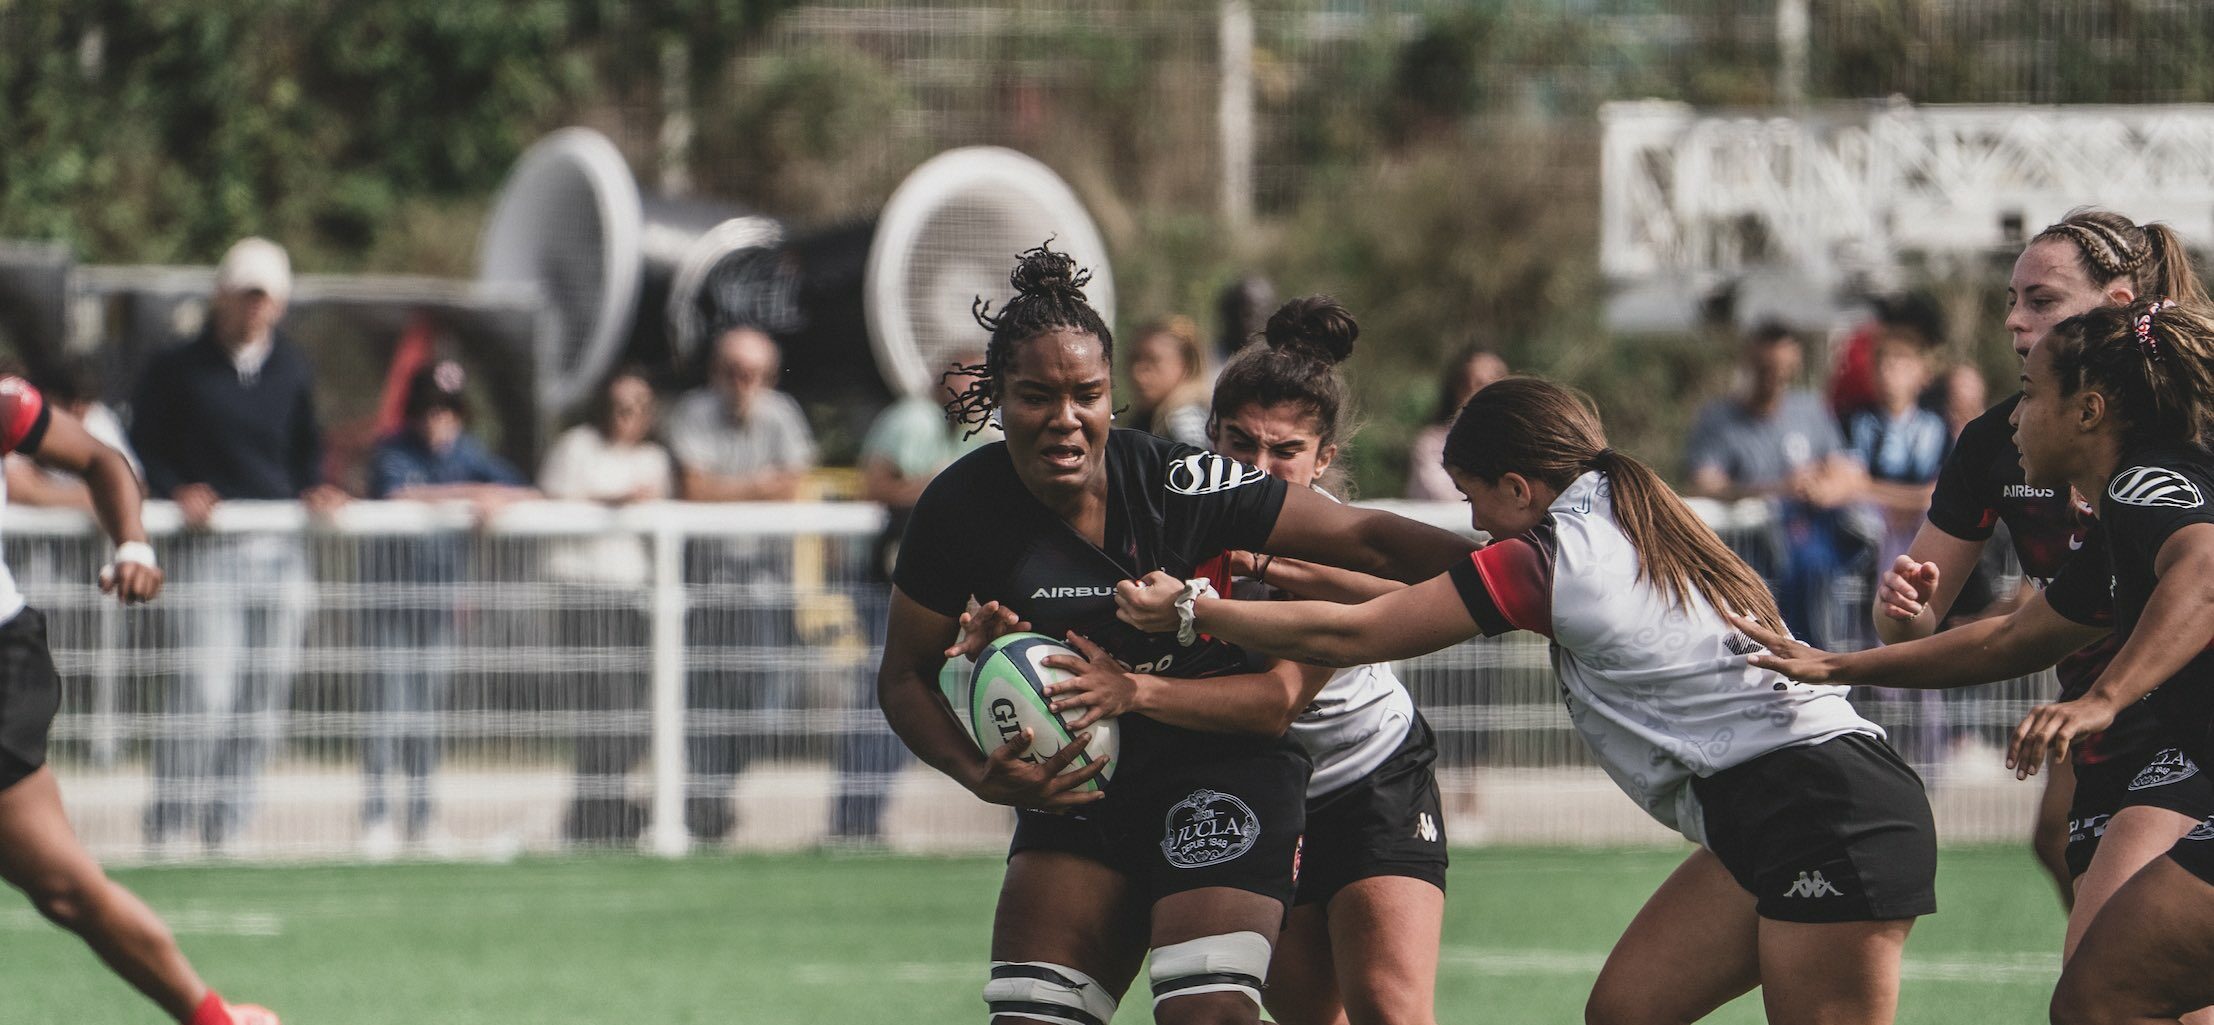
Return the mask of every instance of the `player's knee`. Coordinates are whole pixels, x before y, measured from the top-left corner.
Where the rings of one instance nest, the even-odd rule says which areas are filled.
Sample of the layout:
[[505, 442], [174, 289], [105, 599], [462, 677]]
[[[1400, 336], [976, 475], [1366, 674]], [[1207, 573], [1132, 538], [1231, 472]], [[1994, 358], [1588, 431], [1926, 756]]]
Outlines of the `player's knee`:
[[1204, 937], [1153, 949], [1148, 972], [1154, 996], [1155, 1018], [1164, 1025], [1235, 1025], [1257, 1021], [1262, 1004], [1261, 989], [1268, 970], [1272, 950], [1270, 941], [1256, 932], [1245, 931]]
[[74, 931], [79, 928], [86, 919], [95, 894], [92, 886], [83, 880], [63, 875], [49, 875], [32, 880], [24, 888], [26, 895], [41, 915], [62, 928]]
[[1115, 1015], [1118, 999], [1085, 973], [1066, 966], [1043, 962], [993, 962], [984, 992], [992, 1025], [1012, 1025], [1016, 1022], [1041, 1022], [1053, 1025], [1106, 1025]]
[[1412, 980], [1392, 977], [1365, 979], [1342, 994], [1345, 1018], [1349, 1025], [1436, 1025], [1432, 995]]

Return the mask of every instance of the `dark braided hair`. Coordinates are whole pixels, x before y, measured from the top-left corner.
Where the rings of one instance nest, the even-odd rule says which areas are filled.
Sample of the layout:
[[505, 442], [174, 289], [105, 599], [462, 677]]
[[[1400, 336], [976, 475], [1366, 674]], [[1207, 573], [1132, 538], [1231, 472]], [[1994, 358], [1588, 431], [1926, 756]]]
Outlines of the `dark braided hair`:
[[2214, 421], [2214, 312], [2202, 305], [2178, 305], [2162, 299], [2145, 299], [2125, 307], [2101, 307], [2059, 322], [2037, 348], [2048, 350], [2063, 395], [2072, 395], [2090, 387], [2105, 395], [2112, 410], [2123, 422], [2125, 444], [2134, 445], [2168, 441], [2204, 442]]
[[1015, 345], [1059, 328], [1091, 334], [1101, 342], [1103, 358], [1112, 364], [1112, 333], [1102, 317], [1089, 305], [1083, 290], [1092, 278], [1090, 270], [1079, 268], [1073, 256], [1052, 250], [1050, 240], [1020, 255], [1008, 279], [1016, 294], [994, 315], [989, 301], [980, 296], [972, 302], [972, 312], [978, 324], [991, 333], [982, 363], [957, 367], [952, 373], [973, 374], [977, 380], [947, 403], [949, 420], [970, 426], [969, 436], [983, 429], [1002, 397], [1002, 376], [1012, 358]]
[[2032, 244], [2054, 238], [2071, 244], [2091, 280], [2100, 286], [2119, 278], [2127, 278], [2137, 299], [2163, 297], [2186, 303], [2201, 304], [2209, 298], [2192, 267], [2190, 255], [2181, 237], [2171, 227], [2157, 222], [2140, 226], [2121, 214], [2102, 209], [2086, 207], [2075, 210], [2031, 239]]

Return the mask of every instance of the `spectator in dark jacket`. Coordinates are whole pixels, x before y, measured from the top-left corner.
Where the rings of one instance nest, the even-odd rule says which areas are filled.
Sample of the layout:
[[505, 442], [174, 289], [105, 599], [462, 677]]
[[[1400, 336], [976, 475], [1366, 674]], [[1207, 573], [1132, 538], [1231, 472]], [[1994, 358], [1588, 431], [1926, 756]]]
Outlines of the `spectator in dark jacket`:
[[345, 497], [320, 477], [321, 447], [308, 360], [276, 331], [291, 290], [290, 266], [284, 250], [266, 239], [247, 238], [234, 245], [219, 264], [208, 323], [197, 337], [154, 356], [144, 372], [132, 408], [131, 442], [141, 456], [151, 493], [175, 500], [194, 535], [180, 543], [178, 570], [183, 648], [197, 655], [187, 683], [170, 694], [168, 726], [153, 746], [153, 798], [145, 822], [148, 841], [159, 847], [189, 828], [210, 848], [222, 849], [248, 824], [262, 763], [276, 737], [312, 596], [306, 553], [298, 533], [207, 535], [204, 531], [221, 501], [300, 499], [317, 511], [337, 505]]
[[[430, 777], [437, 764], [440, 716], [448, 680], [457, 611], [451, 597], [465, 576], [470, 551], [467, 537], [443, 532], [426, 537], [375, 537], [364, 543], [363, 580], [393, 584], [395, 593], [416, 595], [373, 612], [371, 640], [381, 653], [365, 705], [372, 718], [364, 747], [363, 851], [373, 859], [392, 855], [403, 838], [408, 844], [438, 846], [431, 832]], [[538, 496], [515, 467], [493, 455], [467, 431], [466, 373], [457, 361], [437, 360], [419, 370], [409, 382], [403, 428], [379, 441], [372, 450], [368, 478], [368, 497], [381, 500], [468, 503], [480, 524], [510, 502]], [[396, 759], [407, 777], [404, 834], [394, 832], [385, 781]]]

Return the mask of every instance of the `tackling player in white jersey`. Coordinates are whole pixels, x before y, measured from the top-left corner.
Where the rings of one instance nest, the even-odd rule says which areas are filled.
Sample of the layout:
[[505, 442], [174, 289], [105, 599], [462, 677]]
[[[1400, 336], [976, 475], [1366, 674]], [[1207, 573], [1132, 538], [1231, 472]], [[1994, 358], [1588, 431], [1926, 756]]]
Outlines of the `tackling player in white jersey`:
[[[102, 961], [175, 1020], [186, 1025], [276, 1025], [277, 1017], [262, 1007], [228, 1004], [200, 980], [159, 918], [128, 890], [108, 879], [77, 838], [65, 814], [55, 776], [46, 763], [47, 734], [60, 705], [61, 685], [49, 653], [44, 616], [27, 605], [4, 564], [0, 564], [0, 877], [25, 894], [45, 917], [82, 938]], [[0, 377], [0, 452], [16, 452], [86, 480], [101, 527], [116, 544], [113, 560], [102, 572], [100, 586], [126, 605], [152, 600], [164, 581], [140, 522], [141, 491], [132, 468], [121, 454], [91, 437], [73, 416], [46, 403], [38, 391], [18, 377]]]
[[1579, 395], [1536, 378], [1511, 378], [1486, 387], [1463, 408], [1446, 441], [1445, 467], [1471, 504], [1474, 525], [1498, 539], [1447, 574], [1360, 604], [1220, 601], [1162, 573], [1117, 587], [1124, 620], [1149, 631], [1188, 629], [1300, 662], [1334, 665], [1413, 657], [1475, 637], [1526, 629], [1549, 637], [1571, 719], [1609, 775], [1650, 814], [1700, 845], [1644, 906], [1603, 967], [1586, 1010], [1589, 1023], [1690, 1022], [1759, 985], [1772, 1020], [1886, 1024], [1895, 1015], [1902, 948], [1915, 917], [1934, 911], [1935, 827], [1919, 780], [1837, 687], [1803, 687], [1746, 662], [1757, 646], [1722, 618], [1725, 608], [1779, 623], [1775, 603], [1758, 578], [1645, 465], [1608, 447], [1597, 417]]

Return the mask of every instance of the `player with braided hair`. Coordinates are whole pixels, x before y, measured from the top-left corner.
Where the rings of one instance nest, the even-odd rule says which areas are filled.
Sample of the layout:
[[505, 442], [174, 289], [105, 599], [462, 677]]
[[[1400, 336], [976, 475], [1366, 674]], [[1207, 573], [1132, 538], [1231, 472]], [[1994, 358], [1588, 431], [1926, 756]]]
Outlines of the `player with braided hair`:
[[[2146, 710], [2129, 708], [2107, 732], [2072, 746], [2070, 759], [2050, 771], [2032, 844], [2071, 909], [2062, 949], [2070, 952], [2108, 895], [2214, 811], [2214, 778], [2164, 742]], [[1894, 644], [1930, 635], [1952, 610], [1954, 601], [1998, 524], [2005, 523], [2025, 576], [2041, 584], [2054, 578], [2085, 542], [2086, 520], [2080, 497], [2027, 482], [2009, 421], [2021, 398], [2014, 395], [1965, 426], [1941, 470], [1926, 520], [1907, 551], [1881, 579], [1873, 613], [1878, 637]], [[2206, 297], [2182, 240], [2165, 224], [2138, 225], [2113, 211], [2084, 208], [2040, 232], [2017, 258], [2009, 284], [2007, 326], [2016, 353], [2026, 358], [2059, 322], [2092, 310], [2162, 296], [2193, 305]], [[2111, 635], [2060, 661], [2056, 669], [2064, 698], [2080, 694], [2103, 670], [2119, 642]], [[2214, 1025], [2213, 1014], [2193, 1024]]]
[[978, 301], [976, 317], [991, 335], [973, 385], [950, 405], [972, 423], [996, 416], [1006, 438], [961, 458], [936, 477], [914, 508], [899, 554], [877, 695], [894, 730], [920, 758], [990, 802], [1017, 807], [1017, 824], [995, 922], [986, 999], [995, 1022], [1104, 1025], [1150, 947], [1155, 1020], [1165, 1023], [1255, 1023], [1273, 946], [1294, 892], [1310, 758], [1284, 731], [1205, 732], [1136, 711], [1120, 717], [1121, 750], [1110, 787], [1085, 790], [1107, 762], [1062, 775], [1089, 737], [1040, 762], [1025, 761], [1029, 735], [982, 754], [933, 685], [971, 599], [1069, 641], [1086, 656], [1083, 674], [1239, 682], [1267, 676], [1278, 689], [1299, 686], [1300, 667], [1256, 657], [1214, 637], [1148, 635], [1115, 620], [1114, 583], [1163, 567], [1184, 575], [1223, 550], [1249, 550], [1322, 562], [1402, 580], [1419, 579], [1465, 557], [1471, 546], [1458, 536], [1378, 511], [1353, 509], [1213, 453], [1126, 430], [1111, 430], [1112, 333], [1084, 296], [1085, 273], [1066, 255], [1042, 246], [1023, 254], [1010, 277], [1016, 295], [995, 313]]
[[[2028, 355], [2011, 421], [2028, 485], [2098, 496], [2097, 520], [2084, 545], [2046, 589], [2010, 614], [1929, 638], [1851, 654], [1830, 655], [1748, 624], [1747, 633], [1770, 649], [1751, 662], [1809, 683], [1881, 682], [1906, 687], [1952, 686], [2032, 673], [2111, 633], [2120, 643], [2090, 682], [2056, 703], [2035, 708], [2015, 731], [2008, 763], [2023, 777], [2038, 772], [2048, 758], [2063, 765], [2072, 749], [2110, 732], [2124, 715], [2138, 716], [2181, 761], [2147, 767], [2141, 778], [2193, 775], [2214, 753], [2214, 572], [2214, 453], [2203, 447], [2214, 419], [2214, 311], [2155, 298], [2123, 307], [2099, 307], [2058, 323]], [[2098, 902], [2066, 959], [2053, 1007], [2054, 1022], [2135, 1022], [2199, 1017], [2214, 995], [2214, 825], [2188, 822]], [[2116, 838], [2111, 828], [2098, 856], [2105, 859]]]

